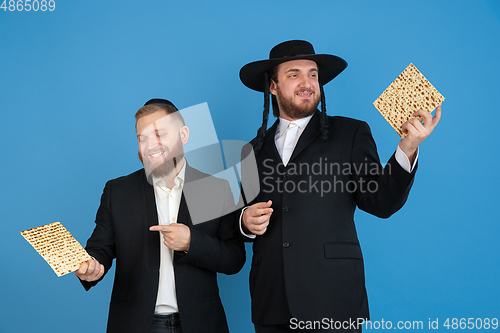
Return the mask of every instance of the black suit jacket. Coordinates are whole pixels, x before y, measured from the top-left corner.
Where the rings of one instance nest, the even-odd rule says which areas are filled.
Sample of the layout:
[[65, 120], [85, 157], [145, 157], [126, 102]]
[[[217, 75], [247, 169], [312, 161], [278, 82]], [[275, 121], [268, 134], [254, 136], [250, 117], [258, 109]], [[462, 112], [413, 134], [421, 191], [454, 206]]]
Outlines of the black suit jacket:
[[[287, 166], [283, 167], [274, 139], [278, 121], [268, 130], [262, 151], [256, 156], [260, 182], [260, 193], [250, 204], [272, 200], [273, 213], [267, 231], [261, 236], [257, 236], [253, 244], [253, 256], [250, 277], [250, 287], [252, 299], [252, 319], [254, 323], [263, 325], [288, 323], [291, 317], [301, 320], [320, 320], [324, 318], [343, 320], [369, 317], [362, 252], [358, 240], [353, 217], [356, 207], [380, 217], [389, 217], [404, 205], [414, 178], [415, 170], [411, 173], [404, 171], [392, 155], [384, 170], [380, 164], [375, 144], [367, 123], [343, 117], [328, 117], [330, 136], [326, 142], [320, 136], [319, 112], [315, 113], [301, 136]], [[246, 167], [242, 164], [244, 180]], [[243, 191], [248, 193], [243, 185]]]
[[[160, 249], [160, 232], [150, 232], [148, 227], [158, 224], [158, 219], [153, 186], [147, 182], [144, 168], [127, 176], [112, 180], [106, 184], [96, 218], [96, 227], [87, 243], [86, 251], [104, 265], [106, 273], [116, 258], [116, 271], [109, 311], [107, 332], [149, 332], [153, 320], [159, 281]], [[227, 182], [202, 173], [186, 165], [185, 180], [177, 221], [189, 225], [191, 232], [191, 241], [188, 253], [175, 251], [173, 260], [177, 301], [182, 329], [184, 333], [204, 332], [228, 332], [225, 314], [219, 296], [216, 273], [235, 274], [240, 270], [245, 261], [244, 245], [239, 237], [234, 213], [226, 214], [234, 208], [234, 201]], [[186, 196], [190, 198], [190, 208], [193, 201], [203, 205], [209, 203], [212, 212], [218, 210], [220, 214], [208, 222], [193, 224], [186, 203]], [[87, 290], [98, 282], [89, 283], [81, 281]]]

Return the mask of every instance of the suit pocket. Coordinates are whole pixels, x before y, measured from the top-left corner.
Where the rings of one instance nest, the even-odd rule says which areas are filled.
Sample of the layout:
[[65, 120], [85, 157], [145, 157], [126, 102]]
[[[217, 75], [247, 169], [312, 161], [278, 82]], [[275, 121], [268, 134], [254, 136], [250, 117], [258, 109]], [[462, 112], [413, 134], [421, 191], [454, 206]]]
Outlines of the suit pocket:
[[355, 259], [362, 260], [362, 255], [360, 246], [356, 243], [324, 243], [324, 252], [325, 258], [330, 259]]

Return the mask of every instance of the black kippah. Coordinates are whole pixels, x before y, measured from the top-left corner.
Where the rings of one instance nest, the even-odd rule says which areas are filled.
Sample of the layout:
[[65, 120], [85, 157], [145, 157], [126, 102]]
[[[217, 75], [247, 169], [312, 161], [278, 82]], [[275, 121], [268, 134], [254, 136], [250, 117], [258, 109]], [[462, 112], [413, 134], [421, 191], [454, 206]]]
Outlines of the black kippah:
[[165, 99], [155, 98], [153, 99], [151, 99], [144, 104], [144, 106], [152, 104], [157, 104], [168, 105], [173, 107], [177, 110], [178, 110], [173, 103]]

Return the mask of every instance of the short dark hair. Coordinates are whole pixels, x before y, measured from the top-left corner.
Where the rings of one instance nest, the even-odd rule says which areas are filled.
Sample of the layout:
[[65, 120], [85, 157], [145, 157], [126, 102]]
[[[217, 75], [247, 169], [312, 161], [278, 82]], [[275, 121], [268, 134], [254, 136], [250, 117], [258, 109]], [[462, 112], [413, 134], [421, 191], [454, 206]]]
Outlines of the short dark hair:
[[172, 105], [162, 104], [149, 104], [142, 107], [136, 112], [135, 116], [136, 124], [136, 129], [137, 127], [137, 123], [140, 118], [149, 115], [158, 111], [163, 111], [168, 115], [174, 114], [176, 117], [182, 123], [183, 127], [185, 124], [184, 120], [182, 116], [176, 107]]

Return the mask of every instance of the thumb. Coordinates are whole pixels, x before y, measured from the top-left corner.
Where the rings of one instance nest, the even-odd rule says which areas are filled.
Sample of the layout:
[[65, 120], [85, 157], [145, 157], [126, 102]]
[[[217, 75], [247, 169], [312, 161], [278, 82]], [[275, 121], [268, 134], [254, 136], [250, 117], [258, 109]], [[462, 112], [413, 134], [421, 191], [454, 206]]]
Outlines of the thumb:
[[77, 273], [81, 275], [83, 275], [87, 272], [88, 268], [88, 264], [86, 260], [85, 262], [83, 262], [80, 266], [80, 268], [76, 271], [75, 272], [76, 275]]
[[272, 205], [272, 201], [270, 200], [266, 202], [261, 202], [255, 203], [252, 207], [257, 209], [268, 208]]

